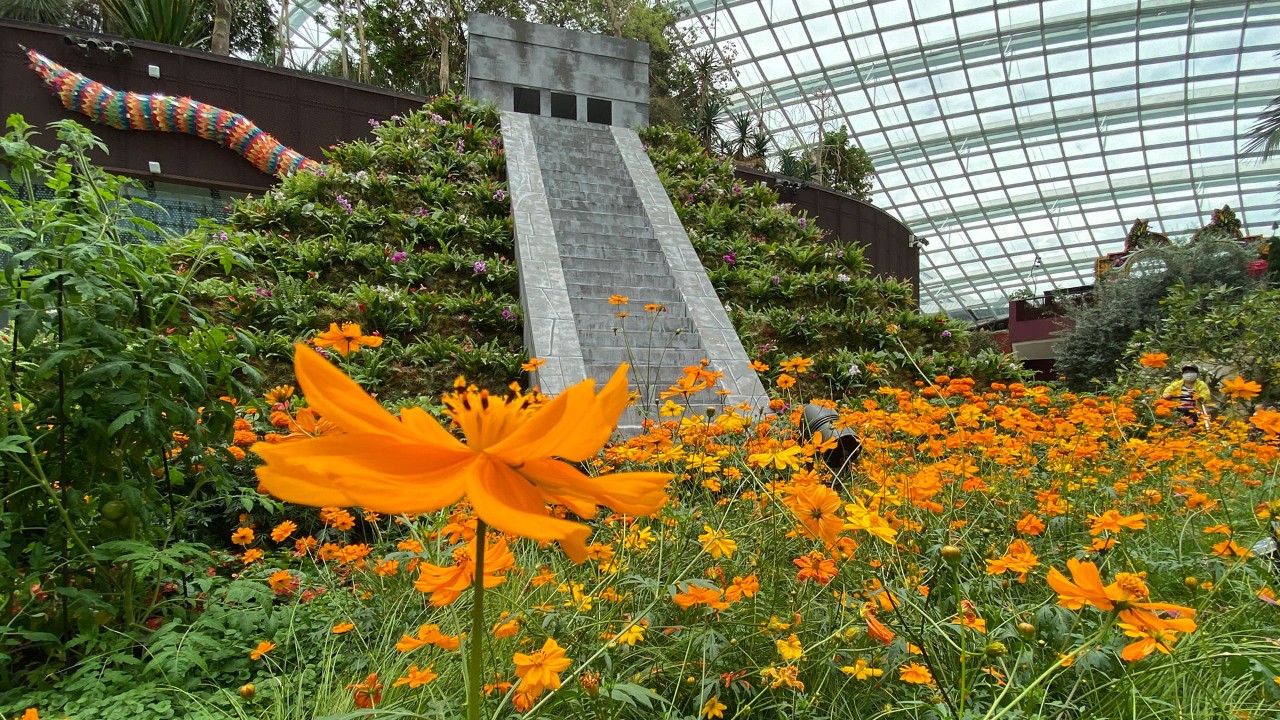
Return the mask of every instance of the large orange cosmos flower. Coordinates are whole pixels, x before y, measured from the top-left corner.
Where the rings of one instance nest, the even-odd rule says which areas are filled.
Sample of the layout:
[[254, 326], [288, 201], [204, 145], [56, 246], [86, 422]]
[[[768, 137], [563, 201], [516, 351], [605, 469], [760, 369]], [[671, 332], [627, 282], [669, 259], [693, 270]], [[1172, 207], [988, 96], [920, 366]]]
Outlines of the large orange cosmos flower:
[[[1097, 566], [1090, 562], [1082, 562], [1073, 558], [1066, 562], [1072, 577], [1070, 581], [1056, 568], [1050, 568], [1047, 582], [1059, 595], [1059, 604], [1071, 610], [1078, 610], [1089, 604], [1103, 611], [1119, 610], [1121, 622], [1154, 633], [1169, 630], [1180, 632], [1193, 632], [1197, 626], [1191, 618], [1196, 612], [1192, 608], [1165, 603], [1150, 602], [1148, 589], [1140, 576], [1129, 573], [1117, 573], [1114, 583], [1104, 586]], [[1154, 614], [1158, 612], [1176, 613], [1178, 617], [1166, 618]]]
[[1221, 389], [1224, 394], [1233, 399], [1244, 400], [1250, 400], [1260, 394], [1262, 390], [1261, 385], [1253, 381], [1247, 381], [1242, 376], [1238, 376], [1223, 381], [1221, 385]]
[[664, 486], [672, 476], [666, 473], [621, 473], [590, 478], [568, 463], [589, 459], [608, 441], [628, 400], [625, 363], [597, 395], [591, 379], [572, 386], [538, 410], [529, 410], [527, 398], [502, 399], [468, 388], [446, 398], [447, 409], [467, 438], [463, 444], [421, 408], [403, 408], [398, 418], [390, 414], [348, 377], [305, 345], [296, 345], [294, 370], [310, 404], [343, 432], [278, 444], [258, 443], [252, 448], [266, 463], [257, 469], [261, 489], [281, 499], [316, 506], [359, 506], [388, 515], [437, 511], [467, 496], [477, 516], [498, 530], [542, 541], [557, 540], [575, 563], [585, 560], [589, 526], [548, 516], [546, 503], [562, 504], [581, 517], [593, 517], [599, 504], [630, 515], [651, 515], [666, 501]]

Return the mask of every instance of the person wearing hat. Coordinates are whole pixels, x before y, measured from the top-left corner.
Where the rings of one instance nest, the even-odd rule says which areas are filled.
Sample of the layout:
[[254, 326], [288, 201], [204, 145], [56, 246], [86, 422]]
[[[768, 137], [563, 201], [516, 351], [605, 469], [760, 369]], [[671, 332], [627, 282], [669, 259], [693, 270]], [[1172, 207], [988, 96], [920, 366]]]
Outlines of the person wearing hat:
[[1209, 387], [1204, 381], [1199, 379], [1198, 367], [1192, 365], [1184, 365], [1182, 369], [1182, 376], [1180, 380], [1175, 380], [1163, 389], [1162, 396], [1167, 399], [1173, 399], [1178, 401], [1177, 411], [1191, 422], [1195, 422], [1199, 413], [1205, 413], [1207, 423], [1207, 404], [1211, 398], [1211, 391]]

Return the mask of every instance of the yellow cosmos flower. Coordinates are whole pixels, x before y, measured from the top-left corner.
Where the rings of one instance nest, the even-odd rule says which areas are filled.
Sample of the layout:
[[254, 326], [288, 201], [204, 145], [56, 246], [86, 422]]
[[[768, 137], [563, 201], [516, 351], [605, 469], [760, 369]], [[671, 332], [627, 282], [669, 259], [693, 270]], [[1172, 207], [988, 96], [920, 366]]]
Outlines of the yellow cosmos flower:
[[792, 633], [788, 638], [776, 640], [777, 651], [784, 661], [791, 661], [800, 659], [804, 655], [803, 647], [796, 634]]
[[726, 531], [712, 529], [709, 525], [704, 525], [704, 533], [698, 537], [704, 548], [713, 558], [730, 557], [736, 552], [736, 541], [732, 540]]
[[840, 670], [847, 675], [853, 676], [855, 679], [864, 681], [874, 677], [879, 677], [883, 676], [883, 669], [871, 667], [865, 659], [858, 658], [853, 666], [844, 666]]
[[724, 717], [723, 711], [727, 709], [727, 705], [719, 701], [718, 696], [712, 695], [706, 702], [700, 710], [700, 716], [712, 720]]
[[295, 371], [311, 406], [344, 432], [277, 444], [257, 443], [252, 448], [266, 463], [257, 469], [261, 490], [281, 499], [314, 506], [360, 507], [392, 515], [437, 511], [467, 496], [477, 517], [501, 531], [541, 541], [557, 541], [574, 562], [585, 560], [589, 526], [549, 516], [546, 503], [563, 505], [582, 518], [594, 517], [600, 504], [627, 515], [646, 516], [663, 506], [669, 473], [635, 472], [589, 477], [572, 465], [594, 456], [609, 439], [627, 402], [626, 364], [622, 364], [598, 395], [591, 379], [578, 383], [534, 411], [527, 397], [499, 398], [468, 388], [445, 398], [448, 411], [467, 439], [460, 442], [422, 408], [403, 408], [398, 418], [389, 413], [341, 371], [302, 344], [295, 347]]

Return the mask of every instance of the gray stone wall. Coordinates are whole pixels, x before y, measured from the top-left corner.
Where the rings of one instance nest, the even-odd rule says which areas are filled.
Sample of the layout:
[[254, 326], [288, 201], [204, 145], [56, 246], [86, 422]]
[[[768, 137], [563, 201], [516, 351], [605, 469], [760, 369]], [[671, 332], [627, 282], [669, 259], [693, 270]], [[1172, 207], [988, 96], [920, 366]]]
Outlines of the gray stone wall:
[[606, 100], [612, 104], [612, 124], [625, 127], [647, 125], [649, 97], [648, 77], [649, 51], [647, 43], [593, 34], [475, 13], [471, 13], [468, 24], [467, 92], [473, 97], [494, 102], [500, 110], [513, 111], [515, 87], [541, 90], [541, 115], [551, 116], [550, 92], [576, 95], [578, 120], [587, 120], [587, 98]]

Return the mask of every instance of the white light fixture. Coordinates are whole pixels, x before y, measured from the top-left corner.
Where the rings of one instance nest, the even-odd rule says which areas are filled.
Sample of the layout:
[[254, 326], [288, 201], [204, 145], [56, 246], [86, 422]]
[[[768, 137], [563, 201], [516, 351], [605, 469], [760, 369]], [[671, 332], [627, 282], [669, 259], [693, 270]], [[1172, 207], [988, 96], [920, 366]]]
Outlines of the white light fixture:
[[148, 165], [149, 171], [153, 174], [161, 174], [161, 164], [157, 161], [149, 161]]
[[148, 65], [148, 73], [149, 77], [156, 79], [161, 78], [160, 69], [158, 65]]

